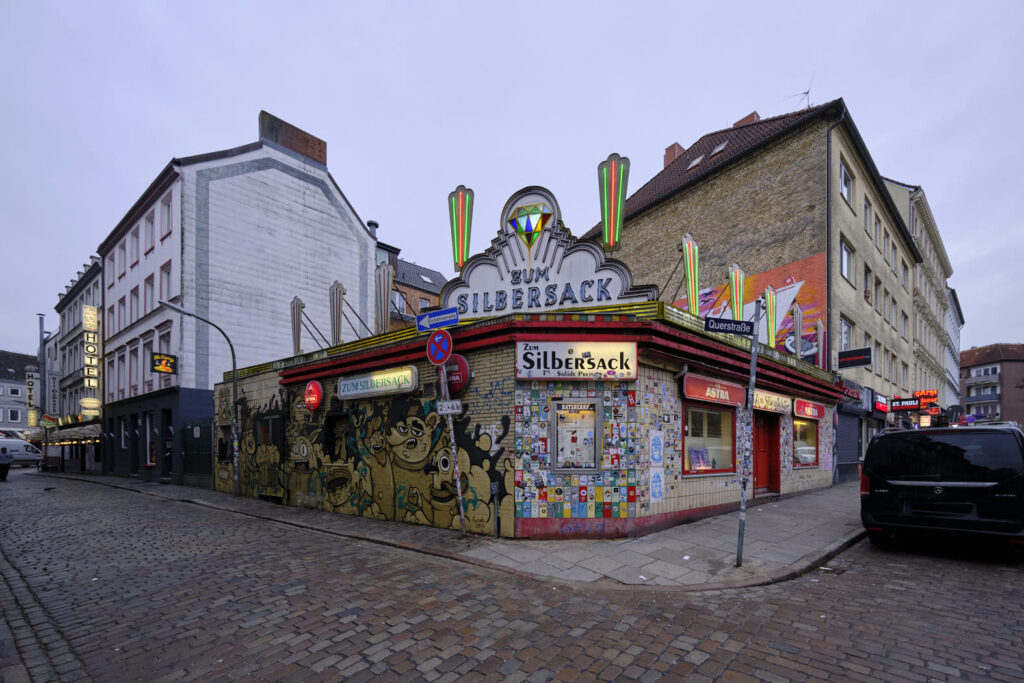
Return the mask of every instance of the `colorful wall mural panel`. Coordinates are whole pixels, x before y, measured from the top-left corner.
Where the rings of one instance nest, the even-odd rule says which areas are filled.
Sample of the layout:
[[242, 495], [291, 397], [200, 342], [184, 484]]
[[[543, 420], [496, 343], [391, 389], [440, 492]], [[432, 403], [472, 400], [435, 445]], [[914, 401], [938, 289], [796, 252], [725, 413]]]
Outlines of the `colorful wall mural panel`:
[[[766, 271], [754, 274], [745, 274], [743, 320], [753, 319], [755, 301], [769, 285], [774, 288], [776, 295], [777, 324], [776, 345], [783, 345], [788, 352], [794, 353], [796, 348], [796, 336], [793, 330], [793, 318], [791, 310], [794, 303], [798, 303], [803, 311], [801, 336], [802, 340], [802, 358], [812, 360], [817, 352], [816, 324], [820, 320], [827, 326], [826, 310], [827, 298], [826, 267], [826, 252], [822, 253]], [[720, 317], [733, 318], [730, 310], [729, 285], [727, 281], [715, 287], [702, 289], [699, 293], [699, 313], [701, 317]], [[759, 327], [759, 339], [767, 339], [766, 321], [763, 317]], [[684, 310], [688, 309], [687, 297], [673, 301], [673, 305]]]

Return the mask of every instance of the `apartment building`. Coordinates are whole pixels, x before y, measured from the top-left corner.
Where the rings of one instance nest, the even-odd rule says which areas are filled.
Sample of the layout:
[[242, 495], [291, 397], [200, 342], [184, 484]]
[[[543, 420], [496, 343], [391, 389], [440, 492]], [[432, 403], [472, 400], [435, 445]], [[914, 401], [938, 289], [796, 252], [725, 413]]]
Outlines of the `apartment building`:
[[[190, 449], [211, 442], [206, 431], [213, 415], [212, 387], [232, 368], [232, 351], [218, 329], [197, 318], [159, 306], [162, 300], [218, 326], [232, 342], [238, 367], [288, 355], [292, 352], [291, 299], [301, 297], [312, 320], [330, 321], [330, 286], [337, 280], [346, 288], [345, 303], [363, 319], [372, 319], [376, 235], [358, 216], [328, 171], [325, 142], [265, 112], [259, 113], [259, 140], [236, 148], [171, 160], [98, 247], [104, 278], [104, 409], [105, 455], [115, 473], [189, 484], [210, 482], [212, 466], [208, 455]], [[343, 328], [342, 340], [356, 339], [357, 329]]]
[[944, 409], [960, 403], [955, 396], [960, 392], [950, 393], [946, 378], [946, 358], [950, 339], [947, 328], [949, 309], [947, 280], [952, 276], [953, 270], [924, 190], [920, 187], [886, 178], [886, 185], [922, 256], [921, 262], [913, 265], [913, 347], [912, 384], [915, 389], [936, 391], [938, 396], [937, 406]]
[[947, 299], [945, 354], [944, 363], [944, 379], [948, 401], [947, 407], [950, 419], [954, 420], [962, 414], [962, 396], [960, 384], [961, 371], [960, 366], [960, 334], [965, 321], [955, 289], [947, 287], [946, 291]]
[[[663, 170], [636, 190], [627, 200], [621, 247], [614, 256], [631, 267], [636, 281], [659, 285], [663, 300], [686, 308], [684, 269], [680, 268], [680, 241], [688, 233], [699, 246], [699, 309], [701, 316], [728, 316], [728, 271], [733, 263], [745, 270], [744, 317], [752, 318], [755, 300], [771, 285], [778, 296], [775, 345], [836, 371], [838, 351], [871, 348], [871, 366], [841, 370], [845, 398], [839, 409], [838, 468], [842, 476], [851, 476], [870, 436], [896, 418], [889, 410], [889, 398], [914, 391], [913, 268], [923, 259], [842, 98], [825, 104], [766, 119], [753, 112], [728, 128], [703, 135], [687, 149], [675, 142], [666, 149]], [[801, 329], [795, 330], [794, 304], [800, 305]], [[586, 237], [597, 238], [600, 229], [594, 228]], [[818, 326], [824, 331], [819, 349]]]
[[1002, 343], [979, 347], [974, 347], [960, 353], [961, 390], [965, 416], [973, 417], [976, 421], [985, 420], [1008, 420], [1024, 424], [1024, 344], [1007, 344]]

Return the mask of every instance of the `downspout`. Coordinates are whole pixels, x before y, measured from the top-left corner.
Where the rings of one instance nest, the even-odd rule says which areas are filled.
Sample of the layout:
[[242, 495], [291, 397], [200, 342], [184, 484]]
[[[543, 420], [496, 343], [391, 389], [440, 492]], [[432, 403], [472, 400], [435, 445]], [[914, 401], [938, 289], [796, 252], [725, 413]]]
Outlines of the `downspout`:
[[[831, 139], [833, 129], [845, 120], [846, 108], [844, 103], [839, 119], [829, 126], [826, 136], [827, 146], [826, 197], [827, 242], [826, 261], [827, 280], [826, 285], [826, 297], [827, 303], [826, 310], [828, 315], [827, 332], [825, 336], [825, 352], [822, 357], [826, 359], [827, 365], [831, 367], [831, 353], [833, 332], [832, 315], [833, 302], [832, 295], [833, 288], [832, 283], [833, 278], [832, 271], [832, 177], [831, 173], [832, 145]], [[833, 428], [832, 451], [833, 485], [838, 483], [837, 448], [838, 434], [838, 403], [833, 410]], [[802, 343], [800, 337], [800, 331], [797, 331], [796, 349], [802, 349]]]

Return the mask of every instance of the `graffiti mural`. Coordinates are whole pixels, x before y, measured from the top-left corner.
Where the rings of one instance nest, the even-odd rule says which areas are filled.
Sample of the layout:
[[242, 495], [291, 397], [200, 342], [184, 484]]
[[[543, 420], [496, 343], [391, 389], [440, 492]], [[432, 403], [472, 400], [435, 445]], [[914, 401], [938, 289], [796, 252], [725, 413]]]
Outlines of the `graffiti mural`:
[[[400, 397], [343, 403], [332, 396], [318, 411], [307, 410], [301, 393], [281, 389], [261, 406], [240, 400], [240, 423], [239, 478], [243, 495], [274, 499], [285, 503], [354, 515], [459, 529], [458, 493], [461, 488], [467, 529], [477, 533], [491, 533], [497, 513], [511, 524], [513, 515], [514, 463], [504, 444], [512, 422], [507, 415], [494, 425], [475, 424], [466, 413], [454, 419], [455, 449], [460, 475], [456, 482], [452, 446], [445, 419], [435, 412], [435, 399]], [[492, 484], [496, 485], [497, 496], [492, 496]]]

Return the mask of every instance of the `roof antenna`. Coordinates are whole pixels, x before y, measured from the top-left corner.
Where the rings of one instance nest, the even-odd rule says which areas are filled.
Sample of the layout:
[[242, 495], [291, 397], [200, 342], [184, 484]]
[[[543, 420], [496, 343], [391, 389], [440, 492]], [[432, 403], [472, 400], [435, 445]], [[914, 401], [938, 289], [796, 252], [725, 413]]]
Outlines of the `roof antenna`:
[[799, 93], [793, 94], [783, 99], [786, 100], [796, 98], [803, 99], [805, 104], [804, 109], [810, 109], [810, 97], [811, 87], [813, 84], [814, 74], [813, 71], [810, 81], [806, 90]]

